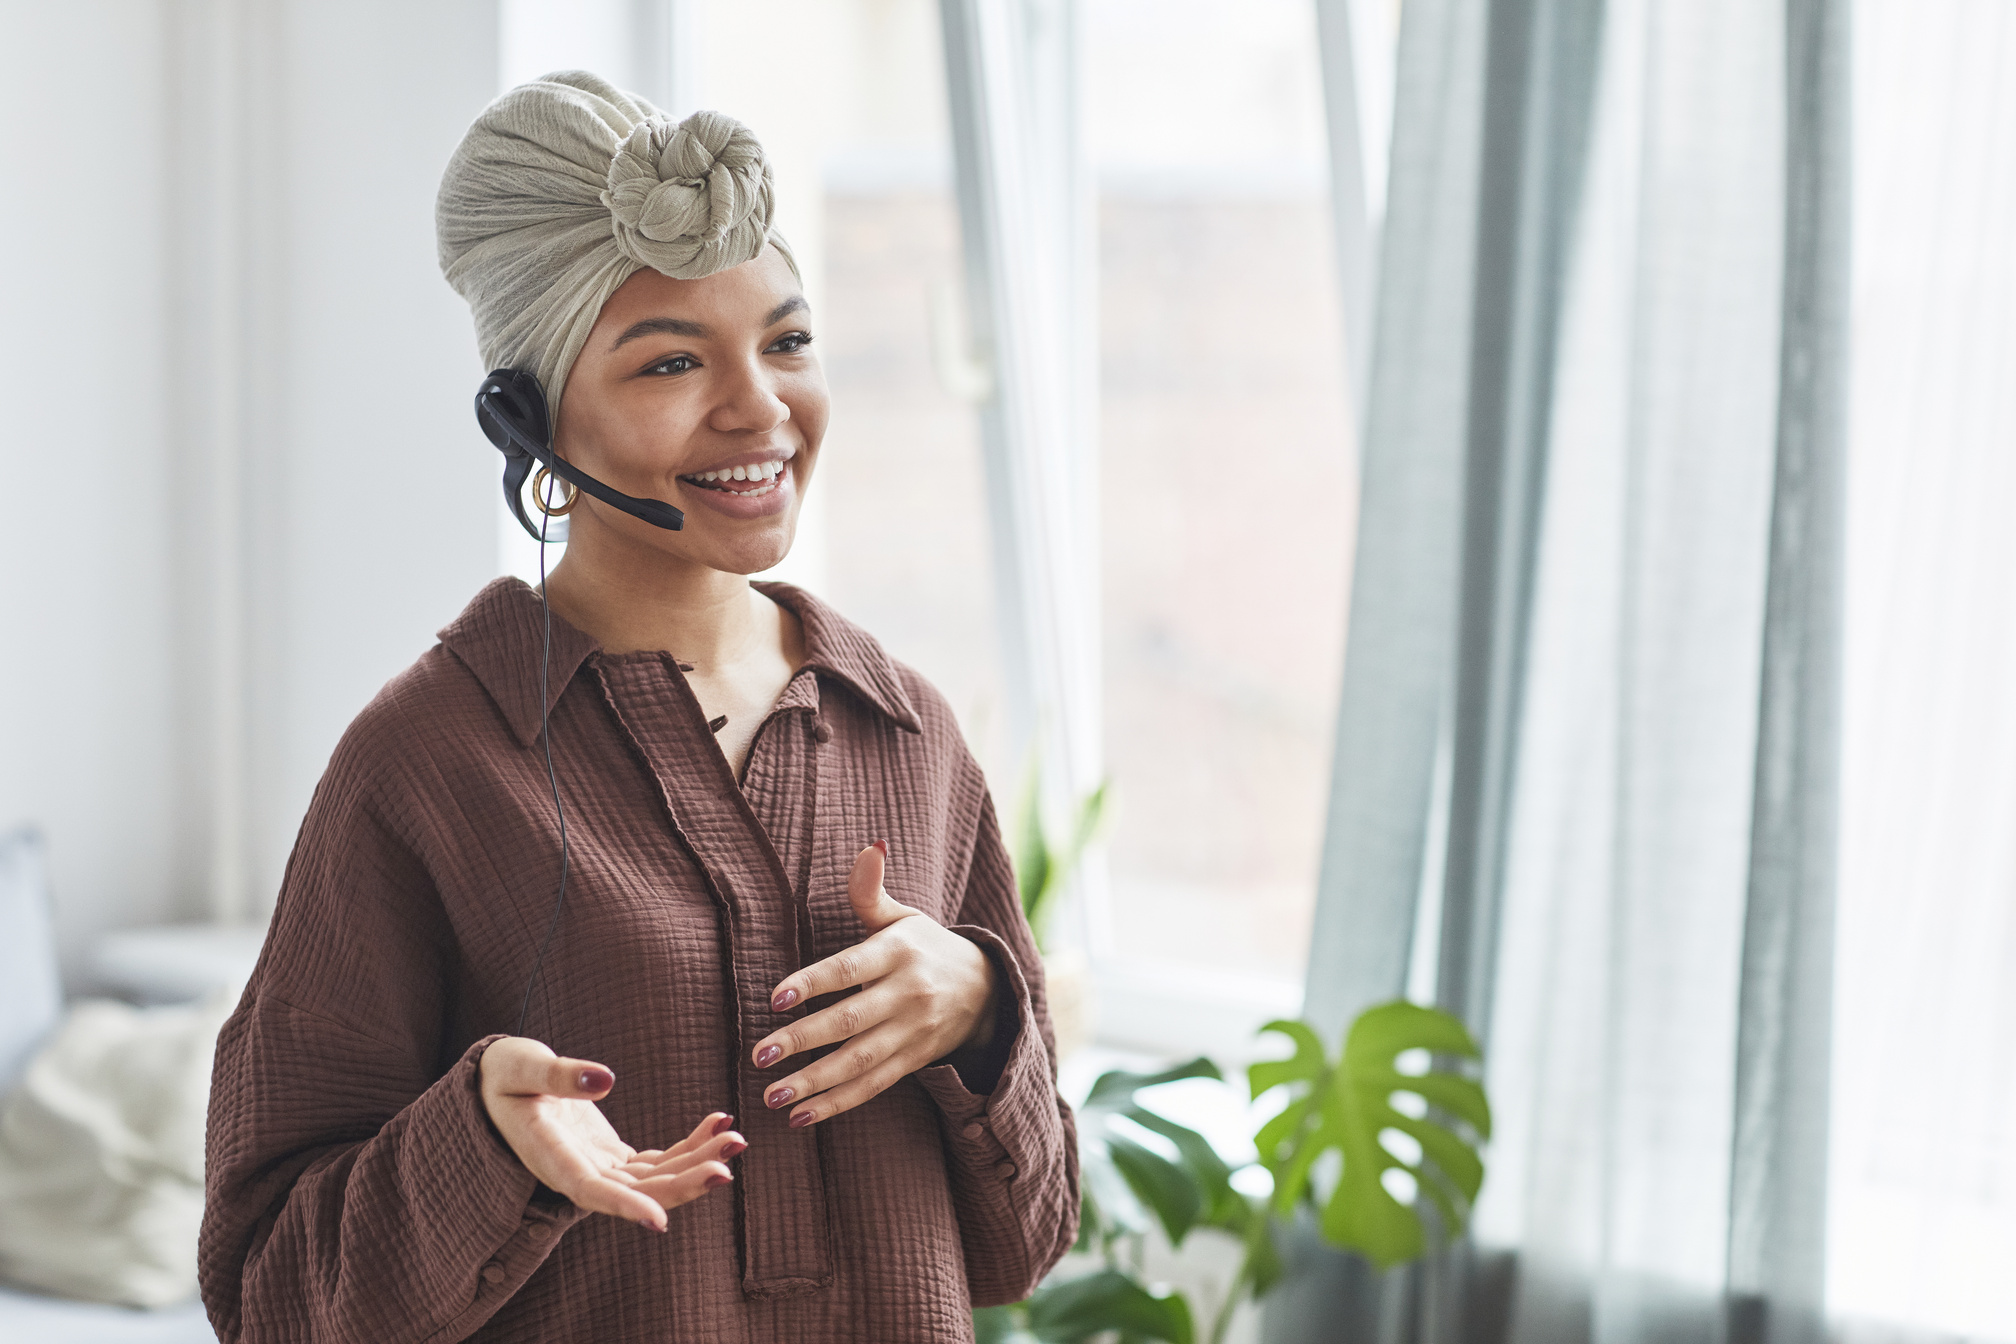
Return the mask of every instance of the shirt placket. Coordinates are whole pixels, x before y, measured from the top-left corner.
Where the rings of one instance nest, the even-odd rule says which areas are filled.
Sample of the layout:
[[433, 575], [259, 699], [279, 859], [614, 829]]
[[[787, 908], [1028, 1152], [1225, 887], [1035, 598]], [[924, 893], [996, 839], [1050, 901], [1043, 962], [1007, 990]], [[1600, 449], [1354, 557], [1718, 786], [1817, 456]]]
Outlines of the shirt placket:
[[712, 737], [704, 712], [671, 658], [597, 660], [609, 704], [659, 784], [671, 826], [699, 865], [722, 914], [722, 957], [733, 996], [731, 1079], [738, 1126], [751, 1145], [738, 1161], [738, 1203], [745, 1295], [771, 1297], [825, 1288], [833, 1277], [826, 1185], [815, 1131], [790, 1129], [787, 1108], [773, 1111], [763, 1104], [763, 1090], [776, 1073], [753, 1068], [755, 1044], [788, 1020], [770, 1008], [770, 991], [802, 963], [798, 869], [809, 846], [789, 800], [809, 787], [809, 757], [794, 759], [794, 740], [812, 731], [799, 722], [817, 716], [787, 702], [808, 676], [794, 681], [753, 742], [748, 774], [760, 782], [753, 799], [739, 786]]

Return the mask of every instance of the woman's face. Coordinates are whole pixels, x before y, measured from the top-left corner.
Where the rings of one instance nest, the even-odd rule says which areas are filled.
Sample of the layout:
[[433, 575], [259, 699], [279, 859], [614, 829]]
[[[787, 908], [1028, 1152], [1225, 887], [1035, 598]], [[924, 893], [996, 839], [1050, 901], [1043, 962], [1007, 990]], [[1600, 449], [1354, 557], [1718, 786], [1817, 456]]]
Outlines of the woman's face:
[[829, 397], [820, 365], [811, 351], [809, 314], [799, 283], [777, 249], [768, 247], [752, 261], [698, 280], [675, 280], [647, 267], [629, 278], [606, 303], [568, 377], [556, 427], [556, 449], [565, 459], [625, 493], [664, 500], [684, 511], [684, 529], [668, 532], [582, 495], [571, 519], [570, 551], [593, 531], [596, 549], [604, 540], [648, 548], [721, 571], [747, 575], [774, 566], [788, 551], [828, 417]]

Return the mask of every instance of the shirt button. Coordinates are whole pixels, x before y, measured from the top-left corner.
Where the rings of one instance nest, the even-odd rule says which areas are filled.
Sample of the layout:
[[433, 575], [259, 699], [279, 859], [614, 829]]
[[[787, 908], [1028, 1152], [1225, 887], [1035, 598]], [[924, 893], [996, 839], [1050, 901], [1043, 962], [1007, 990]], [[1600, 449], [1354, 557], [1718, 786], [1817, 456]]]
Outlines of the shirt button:
[[822, 744], [829, 742], [833, 735], [833, 730], [825, 721], [821, 720], [814, 723], [813, 736], [816, 741]]
[[506, 1276], [504, 1268], [499, 1264], [493, 1262], [484, 1266], [480, 1273], [485, 1282], [494, 1285], [502, 1282]]
[[995, 1171], [998, 1177], [1005, 1181], [1012, 1181], [1017, 1176], [1017, 1167], [1013, 1162], [1005, 1160], [996, 1164]]
[[985, 1126], [982, 1122], [974, 1121], [964, 1126], [962, 1133], [968, 1139], [979, 1139], [985, 1132]]
[[529, 1236], [536, 1242], [542, 1242], [550, 1238], [553, 1234], [553, 1228], [549, 1223], [535, 1222], [529, 1227]]

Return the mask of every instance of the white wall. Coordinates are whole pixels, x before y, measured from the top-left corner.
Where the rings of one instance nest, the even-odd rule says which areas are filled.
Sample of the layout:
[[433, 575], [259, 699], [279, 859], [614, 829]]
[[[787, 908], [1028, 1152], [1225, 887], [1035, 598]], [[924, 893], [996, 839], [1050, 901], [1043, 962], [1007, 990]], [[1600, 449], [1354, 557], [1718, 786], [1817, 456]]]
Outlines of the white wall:
[[0, 48], [10, 56], [0, 98], [0, 357], [13, 389], [0, 440], [13, 579], [0, 670], [0, 826], [31, 820], [49, 832], [60, 938], [69, 961], [103, 928], [230, 910], [254, 917], [270, 903], [303, 809], [337, 735], [381, 683], [413, 659], [495, 569], [495, 456], [475, 429], [468, 402], [480, 371], [467, 312], [435, 270], [431, 206], [440, 171], [463, 129], [497, 90], [496, 7], [490, 0], [354, 0], [341, 6], [304, 0], [0, 0]]
[[0, 82], [0, 360], [9, 388], [0, 422], [0, 495], [9, 564], [0, 678], [0, 827], [32, 819], [49, 833], [64, 938], [124, 917], [160, 918], [178, 909], [170, 728], [176, 693], [167, 665], [171, 634], [170, 511], [164, 504], [169, 467], [164, 448], [164, 181], [158, 115], [164, 99], [160, 8], [117, 0], [5, 0], [0, 6], [0, 49], [8, 53], [8, 76]]
[[284, 524], [262, 549], [286, 568], [260, 613], [275, 638], [271, 786], [254, 826], [253, 899], [270, 901], [307, 800], [338, 734], [385, 680], [416, 658], [496, 570], [495, 509], [502, 461], [476, 428], [470, 401], [482, 372], [467, 307], [438, 274], [432, 207], [442, 170], [465, 129], [496, 92], [495, 6], [485, 0], [348, 0], [341, 5], [297, 0], [285, 38], [288, 127], [283, 361], [277, 372], [285, 400], [273, 449], [287, 469], [275, 486]]

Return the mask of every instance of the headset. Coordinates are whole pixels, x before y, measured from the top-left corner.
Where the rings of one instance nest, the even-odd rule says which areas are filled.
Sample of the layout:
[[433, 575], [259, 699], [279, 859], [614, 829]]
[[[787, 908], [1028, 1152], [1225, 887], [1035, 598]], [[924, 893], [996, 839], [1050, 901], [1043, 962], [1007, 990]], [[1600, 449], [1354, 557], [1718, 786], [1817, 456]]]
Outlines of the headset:
[[523, 1036], [530, 1001], [562, 912], [569, 869], [567, 827], [552, 757], [548, 717], [548, 684], [551, 643], [551, 614], [546, 592], [546, 552], [548, 515], [543, 507], [540, 525], [534, 528], [523, 504], [522, 489], [536, 459], [554, 475], [610, 506], [668, 531], [683, 529], [683, 511], [660, 500], [636, 497], [620, 492], [560, 458], [551, 446], [551, 426], [546, 399], [536, 375], [522, 370], [500, 369], [487, 374], [474, 397], [477, 419], [486, 436], [505, 457], [503, 484], [506, 499], [519, 523], [539, 542], [540, 593], [543, 620], [542, 657], [540, 675], [540, 736], [560, 837], [560, 876], [553, 909], [522, 998], [516, 1034]]
[[476, 416], [485, 434], [506, 459], [503, 482], [506, 500], [526, 532], [544, 544], [544, 526], [534, 528], [523, 505], [522, 488], [536, 461], [552, 473], [606, 504], [668, 531], [683, 529], [683, 511], [660, 500], [636, 497], [620, 492], [560, 458], [551, 448], [551, 429], [546, 398], [536, 376], [523, 370], [501, 369], [490, 372], [479, 386], [475, 401]]

